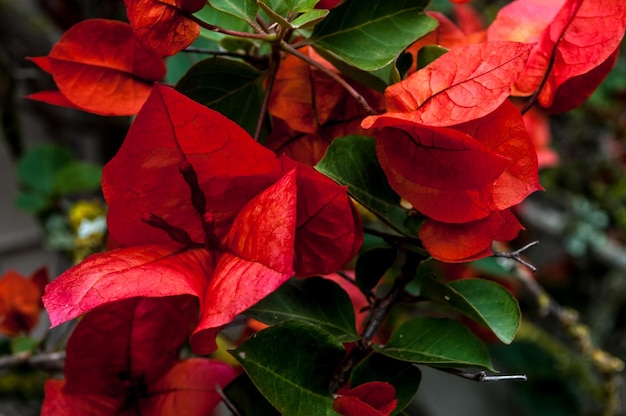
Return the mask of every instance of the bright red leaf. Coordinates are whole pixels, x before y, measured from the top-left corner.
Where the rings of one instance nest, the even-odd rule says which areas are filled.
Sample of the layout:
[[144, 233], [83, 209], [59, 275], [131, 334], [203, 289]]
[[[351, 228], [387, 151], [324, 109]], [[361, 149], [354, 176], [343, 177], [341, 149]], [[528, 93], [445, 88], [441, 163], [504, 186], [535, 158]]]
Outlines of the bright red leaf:
[[41, 268], [34, 272], [29, 279], [12, 270], [5, 273], [0, 279], [0, 333], [10, 337], [19, 335], [23, 333], [29, 333], [36, 325], [39, 319], [39, 314], [42, 307], [41, 299], [45, 286], [48, 281], [48, 276], [47, 269]]
[[[378, 158], [392, 188], [410, 203], [419, 212], [430, 218], [420, 232], [420, 236], [425, 238], [424, 244], [434, 257], [447, 261], [462, 261], [472, 256], [486, 253], [493, 239], [502, 239], [502, 235], [514, 237], [519, 228], [518, 221], [506, 220], [498, 213], [521, 202], [531, 193], [539, 189], [537, 158], [520, 113], [510, 102], [505, 101], [498, 109], [481, 118], [449, 127], [433, 127], [421, 125], [402, 119], [395, 119], [393, 114], [379, 116], [372, 126], [381, 130], [376, 132]], [[445, 230], [453, 230], [459, 233], [462, 244], [452, 237], [453, 233]], [[500, 232], [504, 224], [518, 224], [505, 227], [508, 232]], [[438, 235], [436, 230], [444, 230]]]
[[[136, 113], [146, 100], [152, 88], [153, 83], [163, 78], [166, 72], [165, 65], [157, 54], [145, 49], [134, 36], [129, 25], [121, 22], [101, 19], [90, 19], [75, 25], [65, 33], [52, 49], [48, 56], [30, 59], [43, 70], [51, 74], [62, 96], [70, 103], [69, 107], [76, 108], [102, 115], [131, 115]], [[39, 93], [28, 97], [57, 105], [64, 105], [66, 101], [56, 94], [43, 94]]]
[[244, 130], [218, 113], [198, 104], [169, 88], [157, 85], [133, 124], [122, 147], [114, 159], [104, 168], [103, 191], [109, 205], [108, 221], [111, 238], [124, 248], [93, 256], [60, 276], [50, 285], [44, 298], [53, 325], [75, 317], [102, 304], [135, 296], [162, 296], [189, 294], [200, 299], [200, 323], [192, 337], [193, 348], [204, 353], [213, 350], [215, 333], [238, 314], [274, 290], [294, 274], [307, 275], [334, 271], [354, 256], [361, 242], [360, 223], [344, 189], [311, 169], [284, 158], [279, 159], [270, 151], [257, 144]]
[[[384, 116], [390, 116], [432, 126], [450, 126], [485, 116], [496, 109], [510, 95], [510, 88], [516, 81], [520, 73], [524, 69], [532, 45], [515, 42], [487, 42], [482, 44], [462, 46], [448, 52], [434, 61], [429, 65], [411, 75], [404, 80], [387, 88], [385, 95], [387, 111]], [[361, 125], [365, 128], [371, 128], [378, 116], [372, 116], [365, 119]]]
[[197, 321], [197, 303], [193, 298], [184, 296], [161, 298], [135, 298], [104, 306], [86, 315], [77, 326], [68, 342], [65, 372], [65, 382], [49, 381], [46, 386], [46, 397], [42, 411], [43, 415], [72, 415], [80, 413], [79, 409], [98, 416], [123, 414], [127, 415], [152, 414], [168, 415], [191, 414], [209, 414], [221, 399], [215, 390], [216, 383], [223, 387], [234, 378], [234, 370], [224, 363], [212, 360], [200, 359], [178, 360], [178, 352]]
[[186, 17], [183, 13], [193, 13], [198, 11], [206, 4], [206, 0], [125, 0], [127, 15], [134, 33], [144, 46], [160, 55], [165, 56], [173, 55], [189, 46], [200, 35], [200, 26], [192, 20]]
[[391, 384], [383, 382], [369, 382], [353, 388], [337, 397], [333, 404], [333, 409], [343, 416], [388, 416], [395, 408], [397, 404], [397, 400], [395, 396], [395, 388]]
[[527, 66], [515, 86], [517, 95], [530, 95], [541, 88], [538, 98], [541, 106], [552, 112], [563, 112], [574, 108], [584, 101], [597, 87], [611, 69], [616, 59], [619, 45], [626, 29], [626, 2], [610, 0], [561, 0], [554, 2], [543, 2], [535, 0], [517, 0], [501, 10], [488, 32], [489, 40], [513, 40], [532, 43], [537, 42], [533, 49]]

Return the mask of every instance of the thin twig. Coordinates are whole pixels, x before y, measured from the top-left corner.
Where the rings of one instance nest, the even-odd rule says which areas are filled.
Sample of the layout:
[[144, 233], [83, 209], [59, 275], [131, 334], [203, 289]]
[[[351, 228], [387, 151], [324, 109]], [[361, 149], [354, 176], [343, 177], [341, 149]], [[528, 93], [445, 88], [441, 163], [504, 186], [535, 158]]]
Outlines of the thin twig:
[[237, 31], [228, 29], [215, 25], [206, 22], [191, 14], [185, 14], [185, 16], [196, 23], [201, 27], [214, 32], [228, 35], [236, 37], [254, 39], [262, 40], [270, 42], [274, 42], [278, 39], [275, 33], [254, 33]]
[[272, 91], [277, 75], [281, 60], [281, 55], [280, 50], [276, 45], [272, 45], [272, 51], [270, 59], [269, 72], [260, 111], [258, 117], [254, 135], [255, 141], [259, 142], [268, 109]]
[[539, 241], [534, 241], [527, 244], [521, 248], [517, 250], [510, 252], [496, 252], [494, 251], [492, 255], [495, 257], [499, 257], [508, 258], [512, 259], [529, 268], [531, 271], [536, 272], [537, 268], [533, 265], [521, 257], [521, 253], [534, 246], [539, 244]]
[[233, 415], [234, 416], [241, 416], [238, 409], [235, 406], [226, 395], [220, 385], [216, 383], [215, 388], [216, 393], [218, 394], [224, 403], [226, 407], [230, 410]]
[[6, 369], [25, 366], [36, 369], [56, 370], [61, 371], [63, 368], [65, 357], [65, 351], [61, 351], [59, 352], [49, 352], [37, 354], [33, 354], [29, 352], [22, 352], [7, 356], [0, 357], [0, 369]]
[[284, 51], [293, 55], [306, 62], [310, 65], [320, 70], [326, 75], [330, 77], [340, 84], [358, 103], [368, 114], [375, 115], [380, 114], [368, 104], [366, 99], [359, 93], [344, 79], [336, 73], [330, 70], [320, 63], [300, 52], [284, 41], [281, 41], [280, 45]]
[[450, 368], [432, 367], [438, 370], [466, 379], [479, 382], [509, 381], [513, 380], [520, 381], [527, 381], [527, 375], [489, 375], [484, 371], [480, 371], [476, 373], [470, 373], [462, 371], [457, 369]]

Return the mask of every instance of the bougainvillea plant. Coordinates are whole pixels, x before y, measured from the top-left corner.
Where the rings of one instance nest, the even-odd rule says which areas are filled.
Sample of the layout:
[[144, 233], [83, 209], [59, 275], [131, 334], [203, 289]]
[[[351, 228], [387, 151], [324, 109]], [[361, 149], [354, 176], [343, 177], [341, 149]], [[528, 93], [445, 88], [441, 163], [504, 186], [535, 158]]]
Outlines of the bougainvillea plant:
[[[478, 278], [451, 281], [434, 272], [433, 263], [463, 263], [495, 255], [494, 241], [511, 241], [523, 228], [513, 211], [530, 193], [540, 190], [537, 153], [523, 116], [528, 111], [564, 112], [578, 106], [593, 92], [615, 63], [626, 25], [626, 2], [611, 0], [515, 0], [503, 8], [485, 31], [468, 21], [458, 26], [441, 13], [426, 10], [429, 1], [205, 0], [125, 0], [128, 22], [88, 19], [69, 29], [45, 57], [29, 58], [53, 78], [59, 90], [33, 93], [29, 98], [102, 115], [135, 116], [123, 145], [102, 172], [102, 190], [108, 206], [109, 251], [92, 255], [48, 284], [43, 300], [53, 326], [84, 315], [68, 342], [65, 379], [48, 381], [43, 415], [207, 414], [222, 400], [235, 414], [341, 415], [390, 415], [406, 409], [420, 384], [419, 364], [454, 372], [461, 368], [495, 371], [483, 341], [466, 326], [469, 318], [503, 343], [512, 342], [521, 319], [517, 300], [501, 284]], [[392, 320], [385, 320], [394, 305], [410, 300]]]

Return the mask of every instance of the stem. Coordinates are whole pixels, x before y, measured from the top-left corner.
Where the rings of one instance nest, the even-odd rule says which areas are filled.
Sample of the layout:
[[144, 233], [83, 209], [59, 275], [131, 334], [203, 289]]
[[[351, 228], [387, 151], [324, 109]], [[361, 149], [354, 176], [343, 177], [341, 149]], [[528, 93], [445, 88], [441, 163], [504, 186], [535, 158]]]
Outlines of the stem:
[[272, 33], [268, 34], [264, 33], [256, 33], [242, 32], [228, 29], [218, 26], [210, 24], [202, 20], [191, 14], [185, 14], [185, 16], [196, 23], [201, 27], [211, 31], [237, 37], [255, 39], [271, 42], [275, 42], [277, 38], [276, 34]]
[[270, 58], [270, 64], [268, 69], [269, 73], [267, 80], [267, 84], [265, 89], [261, 107], [257, 121], [254, 136], [255, 141], [259, 141], [268, 109], [271, 93], [275, 82], [281, 59], [280, 50], [275, 43], [272, 47], [272, 52]]
[[452, 368], [447, 368], [433, 367], [433, 368], [456, 376], [474, 381], [481, 382], [506, 381], [510, 380], [514, 380], [527, 381], [527, 375], [487, 375], [485, 371], [480, 371], [476, 373], [472, 373], [464, 372], [460, 370]]
[[293, 55], [306, 62], [310, 65], [316, 68], [333, 79], [341, 85], [359, 104], [368, 114], [375, 115], [379, 114], [378, 111], [374, 110], [367, 102], [365, 98], [360, 94], [345, 80], [341, 76], [325, 67], [325, 66], [303, 54], [284, 41], [281, 41], [280, 45], [284, 51]]
[[527, 244], [521, 248], [512, 252], [493, 252], [492, 257], [498, 257], [509, 258], [514, 260], [524, 265], [529, 268], [532, 272], [536, 272], [537, 268], [533, 265], [521, 257], [521, 253], [534, 246], [540, 243], [538, 241], [534, 241]]
[[376, 299], [360, 338], [337, 369], [331, 383], [331, 391], [335, 392], [342, 386], [346, 384], [352, 369], [368, 355], [372, 349], [372, 340], [382, 322], [393, 306], [399, 299], [409, 282], [413, 279], [422, 260], [421, 256], [418, 256], [410, 252], [406, 252], [406, 257], [405, 264], [402, 266], [401, 273], [395, 280], [392, 287], [384, 297]]
[[65, 357], [65, 351], [58, 352], [50, 352], [37, 354], [33, 354], [29, 352], [22, 352], [7, 356], [0, 357], [0, 369], [6, 369], [25, 366], [36, 369], [43, 369], [57, 371], [61, 371], [63, 368]]

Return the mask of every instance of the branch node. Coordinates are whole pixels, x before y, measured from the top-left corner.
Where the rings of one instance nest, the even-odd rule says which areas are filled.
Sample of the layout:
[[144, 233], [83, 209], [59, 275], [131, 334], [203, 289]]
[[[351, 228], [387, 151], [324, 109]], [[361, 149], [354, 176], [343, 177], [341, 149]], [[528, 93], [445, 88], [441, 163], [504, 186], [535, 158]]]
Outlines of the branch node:
[[534, 246], [539, 244], [539, 241], [534, 241], [527, 244], [521, 248], [517, 250], [510, 252], [498, 252], [494, 251], [492, 255], [494, 257], [510, 258], [527, 267], [533, 272], [537, 271], [536, 267], [521, 257], [521, 253]]

